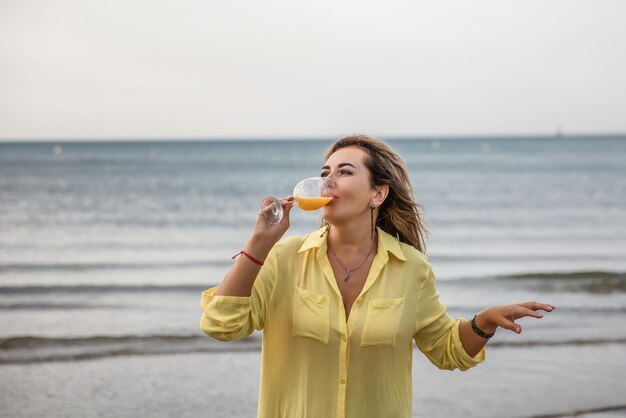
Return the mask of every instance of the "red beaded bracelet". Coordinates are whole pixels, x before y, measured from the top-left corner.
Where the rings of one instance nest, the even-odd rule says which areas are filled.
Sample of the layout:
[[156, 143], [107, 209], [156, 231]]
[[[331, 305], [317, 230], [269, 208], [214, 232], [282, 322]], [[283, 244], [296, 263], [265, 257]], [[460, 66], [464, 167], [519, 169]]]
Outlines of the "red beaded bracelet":
[[233, 256], [232, 259], [234, 259], [238, 256], [242, 254], [244, 255], [248, 258], [253, 262], [261, 266], [265, 263], [264, 262], [254, 257], [242, 249], [241, 251]]

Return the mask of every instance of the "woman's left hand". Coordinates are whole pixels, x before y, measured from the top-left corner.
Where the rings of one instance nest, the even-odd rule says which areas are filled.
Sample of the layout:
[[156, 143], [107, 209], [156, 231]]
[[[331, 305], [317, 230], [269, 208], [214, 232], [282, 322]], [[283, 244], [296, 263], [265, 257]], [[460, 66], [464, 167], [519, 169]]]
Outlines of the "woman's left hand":
[[482, 330], [487, 333], [492, 333], [499, 327], [505, 328], [520, 334], [522, 329], [520, 325], [514, 322], [518, 319], [525, 317], [543, 318], [543, 314], [537, 311], [542, 310], [547, 312], [551, 312], [556, 308], [552, 305], [532, 301], [522, 303], [489, 307], [479, 313], [476, 318], [476, 325]]

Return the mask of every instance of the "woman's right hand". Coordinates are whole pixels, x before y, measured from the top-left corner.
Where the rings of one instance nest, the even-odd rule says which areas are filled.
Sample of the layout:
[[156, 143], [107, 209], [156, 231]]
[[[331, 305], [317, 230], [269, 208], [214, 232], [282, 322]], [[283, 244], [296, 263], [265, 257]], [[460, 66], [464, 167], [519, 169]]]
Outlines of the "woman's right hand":
[[289, 212], [293, 206], [294, 196], [289, 196], [281, 200], [283, 211], [283, 216], [280, 222], [276, 224], [270, 224], [263, 213], [271, 214], [269, 202], [267, 204], [263, 203], [257, 217], [252, 236], [245, 245], [244, 251], [254, 258], [241, 256], [231, 269], [229, 270], [214, 294], [218, 296], [242, 296], [246, 297], [251, 295], [252, 287], [261, 267], [256, 260], [264, 261], [267, 257], [275, 243], [279, 240], [289, 227]]
[[253, 234], [255, 238], [262, 240], [273, 246], [284, 234], [288, 229], [290, 225], [289, 214], [294, 202], [294, 196], [288, 196], [280, 201], [281, 203], [283, 211], [283, 216], [280, 222], [275, 224], [271, 224], [267, 221], [267, 217], [271, 214], [270, 203], [269, 201], [265, 200], [261, 203], [261, 208], [257, 216]]

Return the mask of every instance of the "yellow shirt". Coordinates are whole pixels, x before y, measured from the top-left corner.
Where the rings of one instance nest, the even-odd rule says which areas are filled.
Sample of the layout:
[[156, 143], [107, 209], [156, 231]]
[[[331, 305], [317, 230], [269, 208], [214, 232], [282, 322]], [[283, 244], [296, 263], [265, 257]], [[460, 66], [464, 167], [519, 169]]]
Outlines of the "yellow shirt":
[[378, 250], [361, 293], [352, 306], [347, 323], [341, 295], [327, 255], [327, 234], [321, 237], [323, 229], [302, 237], [287, 237], [274, 246], [257, 277], [250, 297], [214, 296], [215, 287], [203, 292], [201, 302], [203, 313], [199, 326], [204, 333], [219, 340], [227, 341], [249, 336], [255, 329], [263, 330], [261, 378], [258, 407], [258, 418], [317, 418], [412, 417], [412, 341], [438, 368], [466, 370], [484, 360], [484, 348], [474, 359], [466, 353], [460, 342], [458, 328], [462, 317], [455, 320], [448, 316], [435, 288], [435, 278], [430, 264], [422, 253], [378, 228]]

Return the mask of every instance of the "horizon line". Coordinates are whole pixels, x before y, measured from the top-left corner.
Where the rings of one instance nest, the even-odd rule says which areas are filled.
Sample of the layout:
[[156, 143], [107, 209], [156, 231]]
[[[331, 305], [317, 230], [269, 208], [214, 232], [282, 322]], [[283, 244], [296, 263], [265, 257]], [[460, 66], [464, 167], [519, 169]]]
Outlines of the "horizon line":
[[[169, 137], [72, 137], [65, 138], [61, 137], [35, 138], [0, 138], [0, 143], [39, 143], [70, 142], [74, 143], [97, 142], [250, 142], [263, 141], [267, 142], [290, 141], [333, 141], [353, 134], [344, 134], [337, 136], [329, 135], [303, 136], [243, 136], [227, 137], [191, 136]], [[626, 132], [603, 133], [591, 132], [569, 133], [555, 132], [549, 133], [503, 134], [435, 134], [405, 135], [370, 135], [376, 138], [386, 141], [433, 140], [451, 140], [476, 139], [495, 140], [518, 139], [544, 139], [548, 138], [561, 139], [578, 139], [587, 137], [610, 138], [626, 138]]]

